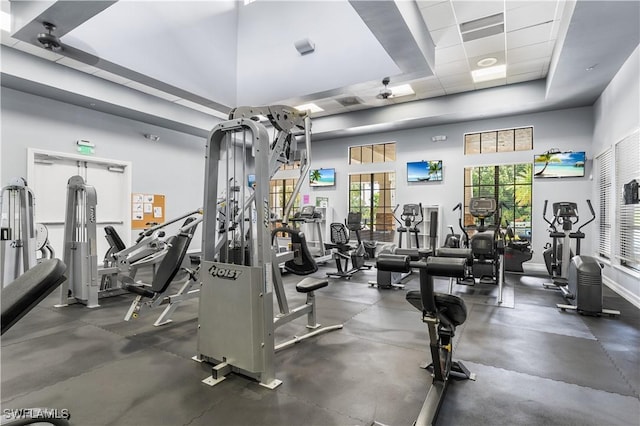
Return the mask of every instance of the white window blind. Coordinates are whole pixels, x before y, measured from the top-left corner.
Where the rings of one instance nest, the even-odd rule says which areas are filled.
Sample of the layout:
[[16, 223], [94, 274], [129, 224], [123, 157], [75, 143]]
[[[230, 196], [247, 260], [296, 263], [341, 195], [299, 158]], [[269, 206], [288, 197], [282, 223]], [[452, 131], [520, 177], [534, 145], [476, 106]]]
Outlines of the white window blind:
[[613, 208], [615, 202], [613, 196], [613, 164], [613, 153], [612, 149], [608, 149], [596, 158], [596, 162], [598, 169], [599, 210], [598, 221], [599, 240], [598, 253], [601, 257], [611, 258], [611, 240]]
[[640, 269], [640, 206], [638, 202], [637, 185], [633, 190], [635, 194], [631, 193], [631, 189], [634, 188], [633, 181], [640, 183], [640, 130], [631, 135], [618, 143], [615, 148], [617, 204], [617, 220], [619, 232], [618, 256], [622, 264], [633, 268]]

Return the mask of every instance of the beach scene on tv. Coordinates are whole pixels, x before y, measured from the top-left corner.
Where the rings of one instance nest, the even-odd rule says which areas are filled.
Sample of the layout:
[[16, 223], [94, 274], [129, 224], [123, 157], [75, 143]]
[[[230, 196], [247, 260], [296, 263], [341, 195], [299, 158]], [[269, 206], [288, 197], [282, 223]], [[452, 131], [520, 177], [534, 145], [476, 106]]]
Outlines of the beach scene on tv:
[[335, 185], [335, 169], [331, 168], [332, 169], [314, 169], [310, 171], [309, 180], [311, 186], [331, 186]]
[[534, 177], [583, 177], [585, 172], [585, 152], [565, 152], [563, 153], [547, 153], [540, 155], [536, 155], [534, 159]]
[[438, 161], [433, 161], [411, 162], [407, 163], [407, 182], [413, 182], [442, 181], [443, 178], [442, 173], [442, 160]]

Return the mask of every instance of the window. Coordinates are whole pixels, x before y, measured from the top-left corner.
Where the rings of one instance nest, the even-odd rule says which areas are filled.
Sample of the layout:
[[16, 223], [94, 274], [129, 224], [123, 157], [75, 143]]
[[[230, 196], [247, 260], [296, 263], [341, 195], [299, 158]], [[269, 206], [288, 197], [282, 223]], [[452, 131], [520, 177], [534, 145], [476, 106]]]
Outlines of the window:
[[485, 153], [507, 152], [533, 150], [533, 127], [525, 127], [523, 128], [508, 129], [471, 133], [465, 134], [464, 138], [465, 144], [465, 155]]
[[[276, 223], [279, 227], [283, 218], [285, 206], [291, 197], [298, 179], [277, 179], [270, 181], [270, 204], [272, 213], [279, 219]], [[300, 194], [298, 194], [293, 205], [290, 215], [299, 210], [300, 206]]]
[[618, 256], [621, 264], [640, 271], [640, 204], [638, 200], [638, 183], [640, 183], [640, 132], [636, 131], [635, 133], [624, 139], [615, 146], [616, 183], [617, 193], [617, 223], [619, 228], [618, 237]]
[[[464, 226], [470, 226], [475, 224], [476, 220], [469, 212], [470, 198], [475, 197], [488, 197], [496, 199], [499, 206], [503, 203], [502, 212], [502, 226], [506, 222], [513, 228], [516, 235], [522, 238], [531, 236], [532, 210], [532, 163], [522, 163], [520, 164], [468, 167], [464, 171]], [[485, 221], [486, 225], [496, 225], [496, 217], [494, 216]]]
[[353, 174], [349, 176], [349, 212], [361, 212], [365, 228], [361, 233], [361, 238], [366, 239], [392, 243], [394, 230], [393, 207], [395, 196], [395, 172], [382, 172], [380, 173], [373, 173]]
[[394, 141], [393, 143], [386, 143], [370, 145], [354, 146], [349, 148], [349, 164], [378, 163], [396, 161], [396, 145]]
[[300, 162], [299, 160], [295, 160], [295, 161], [288, 165], [289, 164], [281, 164], [280, 169], [281, 170], [290, 170], [299, 169], [300, 167]]
[[613, 153], [610, 148], [596, 158], [596, 166], [599, 168], [597, 173], [598, 179], [599, 203], [598, 228], [598, 254], [602, 257], [607, 258], [611, 258], [611, 222], [613, 207]]

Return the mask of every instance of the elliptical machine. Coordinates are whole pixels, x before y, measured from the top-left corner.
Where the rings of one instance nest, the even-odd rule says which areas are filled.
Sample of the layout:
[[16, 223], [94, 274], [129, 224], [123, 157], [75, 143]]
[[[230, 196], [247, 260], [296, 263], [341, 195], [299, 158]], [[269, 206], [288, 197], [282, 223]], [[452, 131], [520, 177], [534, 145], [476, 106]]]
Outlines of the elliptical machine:
[[403, 234], [408, 233], [407, 244], [407, 248], [412, 248], [410, 235], [413, 234], [415, 241], [415, 248], [420, 249], [419, 238], [419, 231], [418, 226], [424, 221], [422, 205], [421, 203], [417, 204], [407, 204], [403, 205], [403, 209], [399, 220], [395, 214], [399, 207], [399, 203], [393, 210], [393, 216], [400, 226], [396, 230], [399, 237], [398, 248], [402, 248]]
[[[573, 226], [579, 224], [579, 214], [576, 202], [559, 202], [553, 203], [553, 221], [549, 221], [546, 217], [548, 200], [545, 200], [543, 211], [543, 218], [550, 226], [550, 235], [553, 240], [552, 247], [547, 249], [543, 254], [548, 272], [552, 276], [553, 284], [544, 284], [544, 288], [555, 288], [559, 289], [569, 304], [557, 304], [558, 308], [564, 311], [568, 309], [575, 310], [581, 314], [598, 316], [604, 313], [611, 316], [620, 315], [619, 311], [602, 308], [602, 277], [601, 266], [594, 257], [580, 255], [581, 241], [586, 235], [581, 229], [595, 220], [596, 216], [590, 200], [585, 200], [593, 217], [572, 233]], [[576, 240], [576, 250], [574, 256], [570, 246], [572, 238]], [[562, 225], [562, 232], [557, 230], [556, 225]], [[562, 244], [557, 243], [559, 239], [563, 239]]]

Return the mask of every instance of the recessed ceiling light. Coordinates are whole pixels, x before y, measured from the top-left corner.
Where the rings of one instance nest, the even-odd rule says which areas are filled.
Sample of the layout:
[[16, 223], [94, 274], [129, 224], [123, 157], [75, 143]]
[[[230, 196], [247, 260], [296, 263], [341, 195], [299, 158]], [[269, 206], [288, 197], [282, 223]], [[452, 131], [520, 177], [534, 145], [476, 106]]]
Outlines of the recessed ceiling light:
[[8, 12], [0, 11], [0, 30], [7, 32], [11, 32], [11, 16]]
[[405, 84], [396, 86], [392, 87], [389, 87], [389, 88], [393, 94], [393, 97], [399, 97], [403, 96], [414, 95], [415, 93], [410, 84]]
[[325, 110], [313, 103], [308, 103], [303, 105], [295, 106], [294, 108], [301, 112], [308, 111], [312, 113], [315, 112], [320, 112]]
[[590, 66], [584, 70], [588, 71], [591, 71], [595, 69], [598, 65], [599, 64], [595, 64], [591, 66]]
[[481, 67], [487, 67], [495, 65], [497, 62], [497, 58], [493, 57], [489, 57], [482, 59], [477, 62], [477, 65]]
[[506, 65], [502, 64], [496, 66], [474, 70], [471, 72], [474, 83], [483, 82], [506, 77]]

